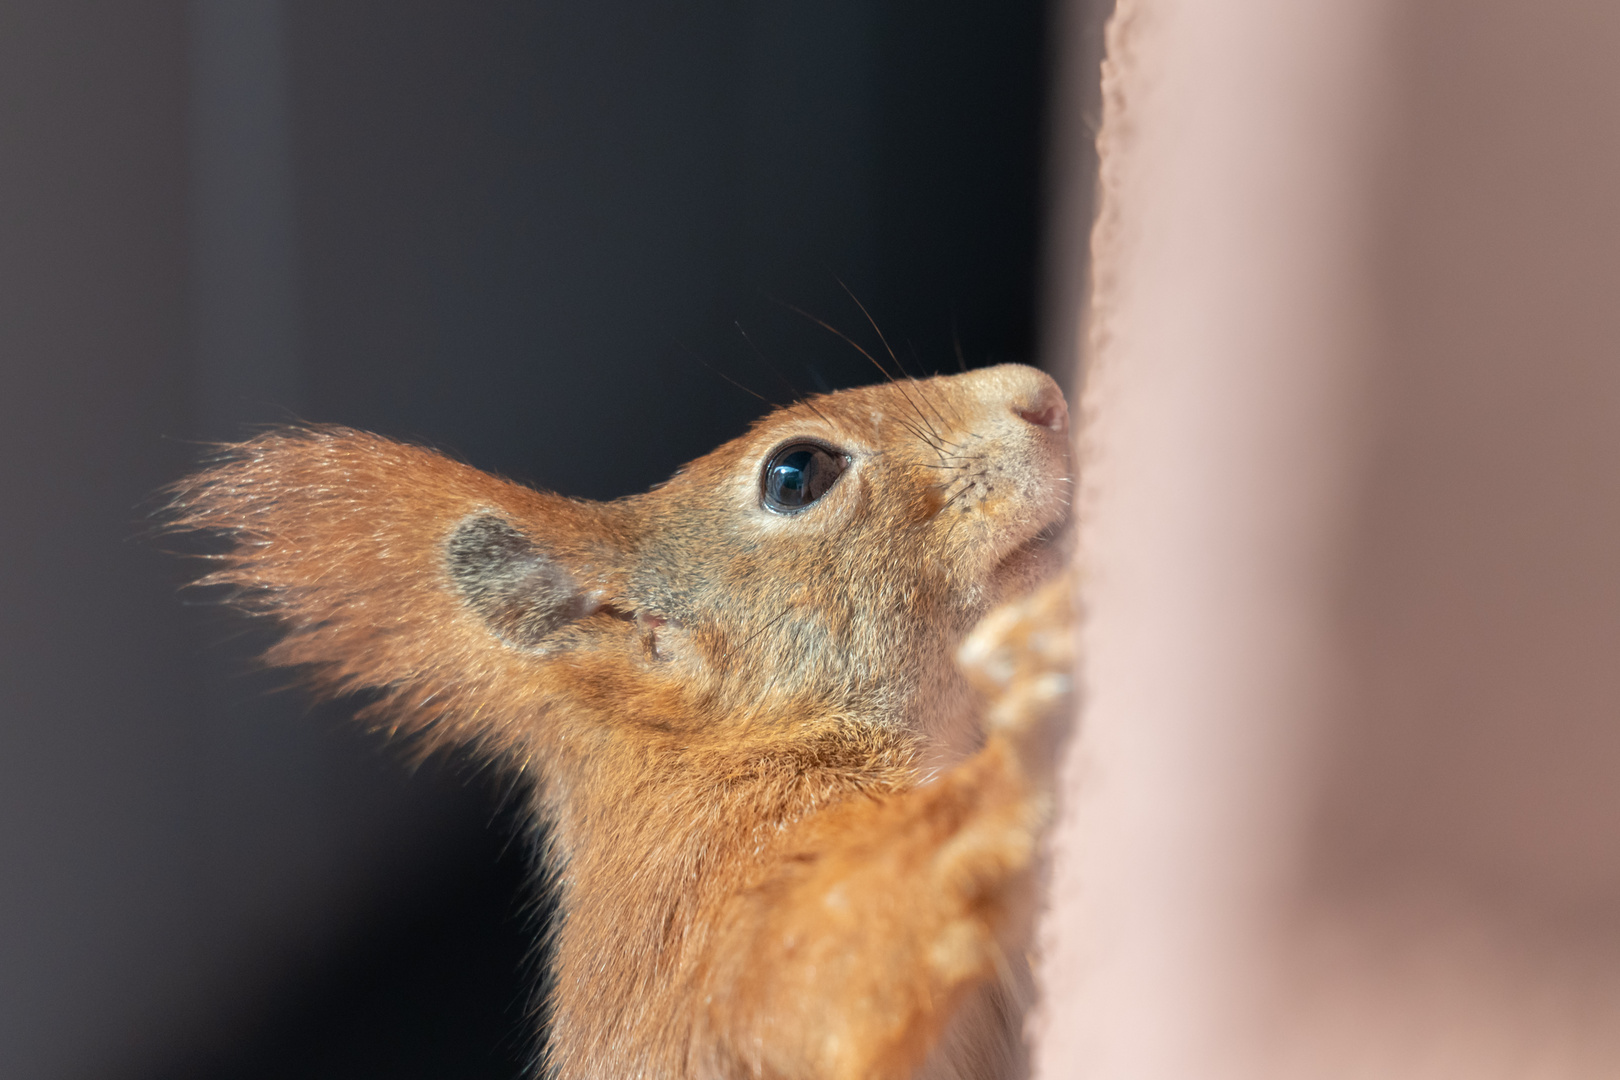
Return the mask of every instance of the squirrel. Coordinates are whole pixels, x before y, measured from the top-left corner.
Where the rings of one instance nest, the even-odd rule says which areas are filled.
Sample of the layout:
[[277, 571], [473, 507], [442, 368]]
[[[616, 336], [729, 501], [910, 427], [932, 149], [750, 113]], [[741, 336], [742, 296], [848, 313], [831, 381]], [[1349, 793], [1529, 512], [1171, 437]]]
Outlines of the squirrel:
[[235, 607], [276, 619], [285, 629], [265, 659], [302, 670], [316, 694], [369, 693], [360, 715], [423, 751], [467, 747], [529, 780], [527, 807], [541, 823], [559, 896], [541, 1073], [558, 1077], [980, 1078], [1015, 1075], [1024, 1068], [1020, 1026], [1029, 977], [1023, 953], [1036, 851], [1052, 798], [1052, 734], [1070, 689], [1072, 580], [1061, 569], [1071, 491], [1067, 404], [1053, 380], [1032, 367], [1004, 365], [947, 376], [900, 380], [797, 400], [646, 492], [603, 503], [574, 499], [504, 481], [428, 449], [337, 426], [278, 427], [236, 445], [171, 489], [171, 528], [220, 534], [226, 542], [200, 583], [227, 586]]

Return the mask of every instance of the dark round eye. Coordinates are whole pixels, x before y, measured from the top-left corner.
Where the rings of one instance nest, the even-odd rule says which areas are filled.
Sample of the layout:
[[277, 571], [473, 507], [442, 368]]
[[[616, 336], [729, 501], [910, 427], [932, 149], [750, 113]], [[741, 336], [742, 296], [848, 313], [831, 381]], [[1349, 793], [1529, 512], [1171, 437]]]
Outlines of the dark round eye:
[[775, 451], [767, 461], [762, 479], [763, 498], [767, 508], [779, 512], [790, 513], [804, 508], [815, 502], [833, 486], [848, 464], [845, 456], [818, 444], [800, 443], [785, 446]]

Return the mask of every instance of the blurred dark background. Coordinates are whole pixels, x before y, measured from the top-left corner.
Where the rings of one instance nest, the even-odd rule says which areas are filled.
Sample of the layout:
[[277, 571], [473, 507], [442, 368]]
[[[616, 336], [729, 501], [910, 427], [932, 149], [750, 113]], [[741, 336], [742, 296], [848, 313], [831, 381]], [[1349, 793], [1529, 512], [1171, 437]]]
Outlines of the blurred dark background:
[[1048, 4], [902, 0], [501, 3], [263, 0], [128, 4], [12, 0], [0, 6], [0, 883], [0, 1075], [9, 1078], [508, 1077], [524, 1068], [530, 925], [546, 915], [526, 889], [527, 843], [501, 778], [454, 759], [408, 770], [390, 749], [346, 724], [343, 705], [315, 708], [252, 666], [255, 632], [176, 591], [191, 571], [143, 534], [156, 489], [183, 474], [213, 440], [289, 417], [341, 422], [439, 445], [482, 467], [572, 494], [607, 498], [643, 488], [743, 428], [764, 406], [727, 379], [773, 399], [875, 379], [867, 360], [791, 308], [821, 317], [876, 351], [858, 296], [914, 373], [1040, 356], [1043, 184]]

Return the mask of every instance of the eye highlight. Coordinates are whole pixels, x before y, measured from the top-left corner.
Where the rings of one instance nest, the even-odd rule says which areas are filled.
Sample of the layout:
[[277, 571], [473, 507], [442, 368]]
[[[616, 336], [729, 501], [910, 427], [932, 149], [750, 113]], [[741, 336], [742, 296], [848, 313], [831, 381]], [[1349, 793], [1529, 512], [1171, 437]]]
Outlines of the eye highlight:
[[763, 502], [767, 508], [779, 513], [792, 513], [803, 509], [821, 498], [836, 482], [848, 465], [847, 456], [815, 443], [794, 443], [776, 449], [766, 461], [761, 481]]

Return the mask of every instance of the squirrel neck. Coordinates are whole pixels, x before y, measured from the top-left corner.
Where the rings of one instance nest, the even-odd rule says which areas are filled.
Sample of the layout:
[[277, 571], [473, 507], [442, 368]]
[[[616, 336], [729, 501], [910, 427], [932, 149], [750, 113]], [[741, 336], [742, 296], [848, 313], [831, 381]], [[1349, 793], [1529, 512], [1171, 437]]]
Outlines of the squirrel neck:
[[[550, 1006], [552, 1053], [580, 1061], [613, 1062], [619, 1076], [657, 1068], [660, 1063], [633, 1058], [636, 1046], [671, 1045], [670, 1039], [637, 1039], [633, 1032], [677, 1021], [683, 995], [696, 981], [694, 934], [704, 923], [703, 911], [747, 886], [767, 849], [797, 821], [838, 801], [905, 788], [917, 779], [908, 738], [884, 729], [827, 721], [736, 744], [684, 741], [671, 733], [630, 725], [558, 725], [558, 744], [535, 756], [545, 770], [534, 793], [536, 815], [547, 824], [559, 904]], [[623, 1013], [627, 1002], [637, 1003], [634, 1014]], [[665, 988], [649, 998], [646, 987]]]

